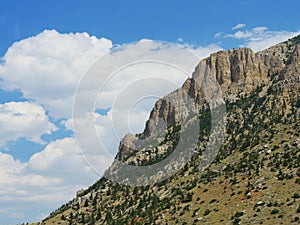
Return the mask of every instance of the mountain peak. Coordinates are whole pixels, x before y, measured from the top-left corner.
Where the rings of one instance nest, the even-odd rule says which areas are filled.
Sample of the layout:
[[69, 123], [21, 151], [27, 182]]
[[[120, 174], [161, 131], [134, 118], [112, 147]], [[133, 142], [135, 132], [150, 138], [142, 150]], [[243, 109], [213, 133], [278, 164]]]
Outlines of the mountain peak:
[[[67, 204], [62, 207], [45, 220], [44, 224], [62, 223], [72, 224], [108, 224], [196, 224], [200, 222], [207, 224], [280, 224], [299, 223], [299, 190], [300, 180], [299, 176], [300, 122], [300, 97], [299, 93], [300, 79], [300, 35], [292, 39], [256, 53], [248, 48], [242, 48], [217, 52], [202, 60], [196, 67], [192, 77], [186, 80], [182, 87], [157, 101], [141, 134], [127, 134], [121, 141], [116, 159], [111, 169], [118, 169], [118, 160], [128, 164], [141, 166], [154, 164], [171, 155], [184, 128], [180, 125], [181, 117], [189, 121], [195, 119], [187, 114], [184, 102], [189, 98], [193, 100], [193, 111], [197, 113], [201, 129], [190, 161], [174, 175], [156, 184], [139, 187], [132, 187], [111, 182], [103, 178]], [[207, 159], [204, 153], [208, 143], [212, 125], [211, 116], [212, 109], [208, 105], [203, 90], [202, 81], [207, 84], [214, 79], [218, 81], [227, 104], [227, 123], [224, 142], [210, 166], [204, 170], [199, 170], [199, 164]], [[167, 99], [174, 98], [179, 114], [175, 113], [174, 106]], [[156, 136], [162, 131], [166, 134], [161, 137]], [[153, 145], [154, 138], [158, 144], [158, 146]]]

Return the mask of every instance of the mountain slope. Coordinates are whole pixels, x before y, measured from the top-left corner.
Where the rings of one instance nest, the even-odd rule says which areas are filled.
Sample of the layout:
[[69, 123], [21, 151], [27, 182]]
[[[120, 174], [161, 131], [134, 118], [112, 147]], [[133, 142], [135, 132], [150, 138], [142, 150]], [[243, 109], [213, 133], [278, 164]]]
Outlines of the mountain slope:
[[[175, 174], [167, 179], [156, 184], [138, 187], [122, 185], [102, 178], [89, 188], [45, 219], [41, 224], [237, 224], [300, 224], [300, 218], [300, 86], [300, 36], [257, 53], [248, 48], [217, 52], [200, 62], [196, 68], [192, 79], [188, 79], [181, 88], [172, 93], [179, 105], [189, 97], [193, 99], [201, 128], [191, 160]], [[143, 132], [137, 135], [126, 135], [120, 144], [116, 160], [110, 169], [118, 168], [118, 160], [135, 165], [152, 165], [169, 156], [177, 145], [181, 130], [180, 117], [184, 117], [189, 121], [189, 115], [184, 114], [185, 108], [181, 107], [179, 116], [174, 113], [174, 108], [166, 100], [167, 96], [155, 104]], [[224, 142], [212, 164], [204, 170], [198, 166], [203, 159], [203, 151], [207, 144], [211, 129], [211, 110], [204, 96], [203, 87], [197, 86], [197, 79], [210, 79], [202, 74], [209, 69], [209, 76], [214, 76], [220, 84], [226, 103], [226, 114], [227, 122]], [[151, 147], [150, 142], [166, 130], [167, 132], [159, 146], [155, 148]], [[140, 145], [141, 140], [150, 145]], [[160, 122], [167, 125], [161, 127]]]

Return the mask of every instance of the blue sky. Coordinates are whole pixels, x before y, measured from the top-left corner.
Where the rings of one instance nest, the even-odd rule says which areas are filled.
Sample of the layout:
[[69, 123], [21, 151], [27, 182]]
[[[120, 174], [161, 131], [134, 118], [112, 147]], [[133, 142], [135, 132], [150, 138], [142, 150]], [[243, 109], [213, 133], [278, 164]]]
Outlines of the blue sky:
[[[88, 1], [83, 4], [81, 0], [54, 2], [56, 1], [24, 1], [12, 0], [10, 1], [1, 1], [0, 16], [1, 37], [0, 52], [2, 55], [13, 42], [39, 33], [45, 29], [55, 29], [61, 32], [88, 32], [89, 34], [108, 38], [117, 43], [126, 43], [139, 40], [143, 38], [171, 41], [175, 41], [182, 36], [186, 42], [204, 45], [214, 42], [213, 37], [217, 32], [230, 30], [233, 25], [240, 23], [244, 23], [251, 26], [265, 26], [272, 30], [296, 30], [300, 27], [297, 22], [299, 13], [298, 11], [299, 1], [295, 0], [289, 1], [259, 1], [255, 0], [241, 1], [184, 1], [180, 0], [168, 1], [161, 1], [157, 0], [149, 1], [140, 1], [136, 0], [128, 1]], [[228, 47], [234, 45], [232, 42]]]
[[[72, 106], [74, 94], [82, 76], [94, 60], [110, 52], [113, 46], [136, 42], [146, 39], [151, 40], [150, 45], [157, 46], [162, 41], [179, 43], [187, 46], [201, 58], [216, 50], [250, 46], [254, 51], [258, 51], [298, 34], [300, 30], [299, 1], [295, 0], [291, 1], [183, 1], [176, 0], [170, 1], [80, 1], [43, 1], [33, 0], [25, 1], [0, 1], [0, 165], [0, 225], [34, 221], [43, 218], [60, 205], [73, 197], [76, 190], [91, 184], [100, 177], [81, 158], [72, 129]], [[99, 105], [92, 116], [95, 118], [100, 139], [108, 146], [111, 157], [116, 153], [119, 137], [110, 123], [112, 112], [111, 95], [118, 95], [120, 87], [130, 80], [126, 75], [140, 72], [139, 68], [129, 69], [123, 75], [105, 90], [105, 97], [99, 100]], [[156, 98], [137, 105], [141, 108], [134, 109], [128, 123], [132, 131], [141, 131], [145, 120]], [[95, 162], [99, 164], [98, 170], [102, 171], [108, 166], [112, 159], [102, 155]], [[179, 86], [185, 78], [178, 74], [171, 78]], [[167, 87], [161, 95], [170, 91]]]

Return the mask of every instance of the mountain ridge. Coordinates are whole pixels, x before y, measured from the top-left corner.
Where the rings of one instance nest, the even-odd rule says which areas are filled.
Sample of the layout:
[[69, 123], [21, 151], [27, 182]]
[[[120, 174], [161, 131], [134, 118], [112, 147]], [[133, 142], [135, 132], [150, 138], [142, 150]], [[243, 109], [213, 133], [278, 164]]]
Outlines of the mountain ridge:
[[[300, 135], [299, 120], [300, 106], [299, 87], [300, 51], [299, 36], [256, 53], [248, 48], [244, 48], [217, 52], [202, 60], [196, 67], [193, 76], [185, 81], [181, 89], [172, 92], [179, 106], [188, 97], [193, 99], [195, 110], [199, 112], [199, 119], [203, 127], [200, 131], [196, 151], [191, 160], [175, 175], [160, 183], [143, 187], [130, 187], [114, 183], [103, 177], [88, 189], [45, 219], [41, 224], [113, 224], [239, 224], [242, 220], [243, 224], [299, 224], [300, 205], [299, 200], [299, 188], [300, 180], [297, 176], [300, 166]], [[176, 115], [174, 107], [163, 98], [156, 103], [142, 133], [136, 135], [128, 134], [121, 141], [115, 161], [122, 161], [135, 165], [153, 164], [171, 153], [178, 139], [180, 119]], [[197, 85], [198, 79], [205, 79], [209, 83], [209, 77], [199, 76], [209, 69], [220, 85], [227, 107], [227, 123], [225, 141], [211, 166], [202, 172], [197, 166], [202, 160], [201, 155], [209, 138], [211, 109], [207, 106], [206, 96], [202, 86]], [[138, 140], [149, 140], [167, 129], [167, 134], [161, 147], [153, 148], [139, 145]], [[186, 117], [184, 106], [179, 117]], [[166, 125], [161, 127], [158, 122], [162, 122]], [[232, 210], [227, 212], [225, 205]], [[286, 193], [285, 187], [290, 188]]]
[[[268, 77], [271, 74], [280, 73], [280, 79], [284, 80], [283, 76], [289, 72], [281, 70], [286, 67], [285, 62], [287, 62], [289, 57], [287, 54], [283, 55], [282, 52], [288, 49], [290, 54], [296, 49], [299, 57], [299, 47], [291, 47], [290, 43], [293, 39], [287, 41], [271, 47], [265, 50], [255, 53], [249, 48], [242, 48], [230, 50], [224, 50], [213, 53], [208, 57], [202, 60], [196, 67], [192, 75], [192, 78], [188, 78], [181, 87], [194, 99], [196, 105], [204, 105], [204, 95], [200, 96], [201, 92], [199, 85], [195, 85], [195, 81], [199, 75], [199, 72], [203, 74], [206, 66], [208, 65], [222, 89], [225, 98], [235, 99], [239, 93], [243, 95], [244, 88], [248, 92], [260, 85], [269, 82]], [[158, 100], [153, 108], [147, 121], [143, 132], [137, 136], [136, 135], [128, 134], [121, 140], [116, 158], [122, 161], [123, 154], [130, 151], [127, 146], [133, 149], [137, 148], [134, 143], [140, 138], [144, 139], [149, 136], [150, 132], [160, 126], [155, 122], [156, 118], [162, 117], [167, 127], [174, 126], [176, 122], [174, 110], [171, 106], [171, 104], [162, 104], [162, 100]], [[179, 96], [176, 98], [184, 98], [184, 96]]]

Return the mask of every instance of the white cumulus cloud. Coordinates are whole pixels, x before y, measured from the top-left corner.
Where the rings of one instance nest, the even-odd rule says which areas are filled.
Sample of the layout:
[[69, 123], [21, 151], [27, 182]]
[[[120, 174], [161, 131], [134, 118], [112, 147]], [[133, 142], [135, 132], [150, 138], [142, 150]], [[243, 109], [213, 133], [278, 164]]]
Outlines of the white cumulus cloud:
[[56, 130], [57, 130], [56, 126], [50, 122], [48, 117], [44, 109], [40, 106], [34, 103], [26, 102], [8, 102], [0, 105], [0, 124], [1, 128], [0, 133], [0, 147], [6, 145], [10, 141], [15, 141], [20, 138], [24, 138], [30, 141], [42, 144], [44, 143], [41, 139], [42, 134], [49, 134]]
[[[39, 214], [46, 215], [59, 206], [74, 197], [76, 190], [90, 185], [97, 180], [100, 176], [92, 171], [92, 168], [84, 161], [80, 152], [77, 147], [75, 139], [71, 138], [65, 138], [50, 143], [40, 152], [33, 155], [28, 162], [23, 163], [14, 159], [11, 155], [0, 152], [0, 218], [18, 217], [20, 222], [28, 220], [28, 218], [33, 218]], [[111, 161], [98, 154], [94, 158], [103, 170], [108, 167]]]
[[[8, 216], [7, 212], [14, 212], [14, 216], [25, 217], [29, 215], [47, 214], [61, 204], [71, 199], [77, 189], [88, 186], [96, 181], [113, 160], [120, 139], [127, 132], [140, 132], [142, 129], [156, 98], [162, 97], [176, 88], [181, 86], [184, 80], [193, 73], [193, 67], [186, 73], [172, 66], [157, 62], [142, 64], [136, 64], [119, 70], [104, 86], [95, 102], [95, 109], [110, 109], [105, 116], [92, 111], [80, 118], [76, 118], [79, 128], [86, 134], [83, 142], [93, 151], [85, 151], [77, 146], [78, 140], [74, 137], [64, 138], [48, 143], [43, 150], [31, 156], [28, 162], [20, 162], [7, 152], [0, 152], [0, 218]], [[112, 41], [105, 38], [98, 38], [85, 33], [74, 33], [62, 34], [54, 30], [46, 30], [37, 35], [14, 43], [8, 50], [2, 59], [0, 65], [0, 88], [7, 90], [20, 90], [25, 98], [30, 99], [26, 102], [3, 103], [0, 107], [0, 145], [22, 138], [42, 144], [41, 135], [52, 132], [57, 128], [49, 120], [47, 113], [55, 119], [64, 118], [66, 129], [73, 129], [72, 111], [74, 94], [78, 85], [88, 69], [102, 56], [108, 53], [117, 58], [120, 52], [114, 52]], [[163, 45], [160, 41], [142, 40], [136, 43], [131, 53], [142, 52], [141, 46], [146, 44], [151, 51], [151, 57], [155, 59], [155, 55], [159, 55], [163, 58], [171, 55], [171, 61], [178, 62], [183, 66], [187, 63], [184, 56], [174, 48], [170, 48], [171, 54], [160, 51]], [[186, 44], [186, 48], [198, 57], [195, 65], [204, 57], [217, 50], [221, 49], [219, 45], [199, 46], [193, 46]], [[98, 145], [91, 141], [90, 136], [92, 129], [86, 125], [86, 119], [91, 117], [95, 120], [94, 127], [97, 132], [97, 137], [105, 146], [109, 154], [99, 151]], [[103, 84], [92, 80], [87, 92], [94, 88], [99, 89]], [[125, 57], [128, 62], [132, 59], [130, 54]], [[94, 174], [93, 169], [99, 172]], [[122, 46], [125, 51], [127, 46]]]
[[75, 33], [63, 34], [59, 33], [55, 30], [46, 30], [36, 36], [31, 37], [14, 43], [8, 50], [4, 56], [0, 65], [0, 77], [3, 81], [1, 83], [1, 87], [7, 90], [11, 90], [20, 89], [26, 99], [33, 99], [38, 103], [44, 105], [51, 115], [57, 118], [70, 116], [73, 96], [79, 81], [89, 67], [94, 61], [108, 52], [112, 46], [112, 42], [105, 38], [97, 38], [86, 33]]

